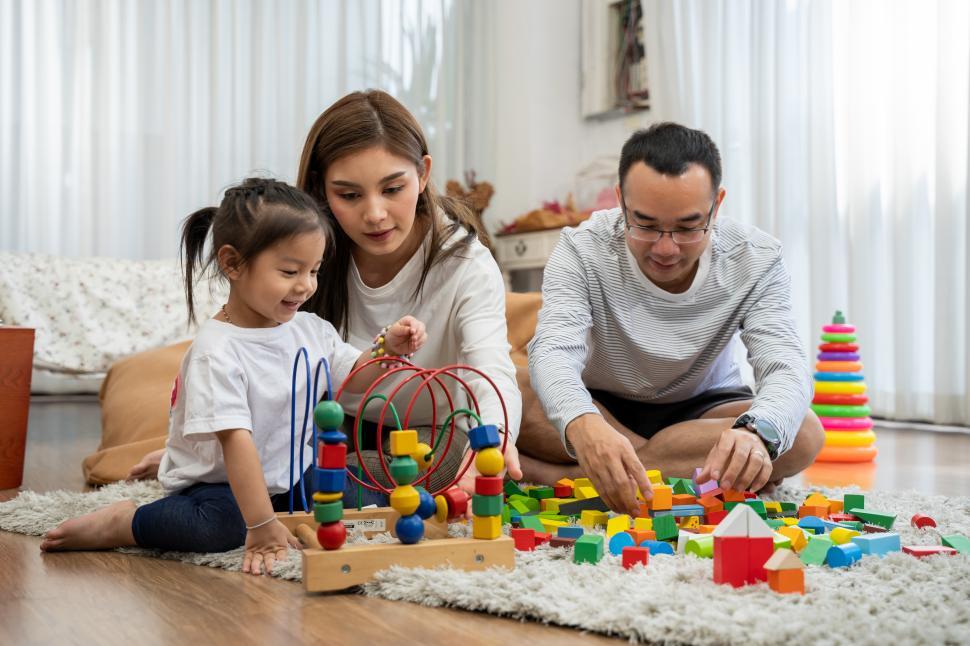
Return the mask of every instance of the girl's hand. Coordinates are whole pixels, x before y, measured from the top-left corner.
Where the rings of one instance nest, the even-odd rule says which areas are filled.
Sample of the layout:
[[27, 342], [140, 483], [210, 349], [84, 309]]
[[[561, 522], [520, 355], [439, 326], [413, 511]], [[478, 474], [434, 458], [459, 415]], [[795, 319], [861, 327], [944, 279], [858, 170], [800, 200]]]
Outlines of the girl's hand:
[[404, 355], [411, 354], [418, 350], [427, 341], [427, 335], [424, 323], [411, 316], [406, 316], [389, 327], [385, 339], [385, 347], [389, 354], [396, 355]]
[[160, 463], [165, 451], [165, 448], [150, 452], [144, 456], [140, 462], [133, 466], [127, 475], [125, 480], [139, 480], [157, 478]]
[[271, 573], [275, 562], [286, 559], [288, 545], [298, 549], [302, 547], [299, 540], [278, 520], [253, 530], [248, 530], [245, 545], [245, 552], [242, 569], [243, 573], [258, 575]]
[[[517, 448], [510, 440], [506, 445], [504, 455], [506, 468], [499, 475], [504, 478], [506, 471], [512, 480], [520, 480], [522, 476]], [[473, 460], [468, 469], [456, 485], [471, 496], [475, 494], [475, 478], [480, 475]], [[469, 456], [475, 455], [469, 448], [464, 455], [462, 464], [469, 459]], [[472, 515], [471, 510], [471, 505], [469, 504], [466, 515], [469, 519]]]

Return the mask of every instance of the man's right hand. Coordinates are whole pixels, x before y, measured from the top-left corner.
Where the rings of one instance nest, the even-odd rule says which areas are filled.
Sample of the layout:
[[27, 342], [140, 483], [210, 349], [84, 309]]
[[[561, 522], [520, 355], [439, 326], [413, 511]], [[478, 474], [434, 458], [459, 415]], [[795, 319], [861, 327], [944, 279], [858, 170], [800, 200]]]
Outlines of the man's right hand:
[[574, 447], [580, 466], [590, 479], [605, 504], [616, 513], [625, 513], [635, 516], [639, 515], [639, 505], [636, 498], [636, 490], [638, 486], [645, 499], [652, 499], [652, 489], [643, 467], [630, 441], [608, 424], [604, 418], [597, 414], [585, 414], [571, 421], [566, 428], [566, 437]]

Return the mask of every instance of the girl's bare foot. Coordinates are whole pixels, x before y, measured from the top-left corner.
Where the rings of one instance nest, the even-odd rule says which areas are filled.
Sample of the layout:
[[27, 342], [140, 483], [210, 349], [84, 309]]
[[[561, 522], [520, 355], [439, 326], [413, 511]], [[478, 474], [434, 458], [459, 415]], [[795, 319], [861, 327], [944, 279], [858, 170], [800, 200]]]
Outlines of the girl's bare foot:
[[40, 547], [42, 551], [80, 550], [107, 549], [135, 544], [131, 526], [136, 506], [132, 500], [117, 502], [94, 512], [68, 520], [46, 533]]

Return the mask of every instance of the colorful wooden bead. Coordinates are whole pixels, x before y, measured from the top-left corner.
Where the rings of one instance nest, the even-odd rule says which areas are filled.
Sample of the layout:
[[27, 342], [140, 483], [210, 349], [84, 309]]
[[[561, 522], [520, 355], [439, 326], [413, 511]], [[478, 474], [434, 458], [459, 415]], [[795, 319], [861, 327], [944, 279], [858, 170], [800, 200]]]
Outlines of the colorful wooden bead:
[[467, 509], [469, 497], [466, 493], [456, 487], [447, 490], [442, 494], [447, 503], [448, 519], [456, 518], [465, 515]]
[[398, 430], [390, 432], [390, 453], [394, 456], [409, 456], [417, 450], [417, 431], [413, 430]]
[[333, 522], [319, 525], [317, 529], [317, 539], [323, 549], [328, 550], [335, 550], [340, 548], [346, 540], [346, 529], [342, 521]]
[[318, 403], [314, 409], [313, 415], [316, 426], [322, 429], [337, 429], [341, 427], [344, 419], [344, 412], [343, 408], [339, 402], [331, 400], [325, 400]]
[[484, 496], [493, 496], [497, 495], [501, 496], [503, 493], [503, 478], [496, 476], [477, 476], [475, 479], [475, 493]]
[[501, 441], [497, 426], [489, 424], [479, 426], [471, 429], [468, 433], [468, 438], [471, 449], [477, 452], [487, 448], [500, 446]]
[[314, 503], [314, 520], [318, 523], [324, 524], [338, 521], [343, 518], [343, 504], [341, 500], [327, 503]]
[[486, 476], [498, 476], [503, 470], [505, 466], [504, 458], [500, 450], [496, 448], [487, 448], [478, 452], [475, 459], [475, 465], [479, 473]]
[[484, 496], [476, 494], [472, 498], [472, 513], [476, 516], [500, 516], [503, 503], [503, 495]]
[[314, 492], [312, 496], [314, 503], [328, 503], [343, 499], [343, 491], [339, 492], [331, 492], [327, 493], [321, 492]]
[[418, 472], [418, 463], [409, 455], [395, 457], [392, 459], [389, 468], [393, 481], [400, 485], [406, 485], [411, 483], [417, 478]]
[[390, 494], [390, 506], [403, 516], [414, 514], [420, 503], [420, 496], [417, 490], [409, 484], [396, 487]]
[[425, 520], [429, 519], [436, 514], [436, 507], [435, 500], [425, 488], [417, 485], [415, 488], [419, 495], [419, 504], [415, 513], [421, 518]]
[[325, 493], [342, 492], [344, 489], [346, 472], [345, 468], [333, 469], [326, 469], [314, 468], [316, 490]]
[[424, 524], [420, 516], [416, 514], [403, 515], [395, 522], [395, 531], [400, 542], [404, 544], [414, 544], [421, 540], [424, 533]]
[[341, 431], [337, 430], [326, 430], [317, 433], [317, 440], [321, 443], [328, 444], [347, 443], [347, 435]]
[[321, 468], [332, 469], [342, 469], [346, 467], [347, 444], [343, 443], [329, 444], [319, 443], [318, 446], [317, 466]]
[[416, 449], [409, 455], [417, 464], [420, 471], [424, 471], [429, 468], [434, 458], [431, 447], [427, 443], [421, 442], [416, 443]]

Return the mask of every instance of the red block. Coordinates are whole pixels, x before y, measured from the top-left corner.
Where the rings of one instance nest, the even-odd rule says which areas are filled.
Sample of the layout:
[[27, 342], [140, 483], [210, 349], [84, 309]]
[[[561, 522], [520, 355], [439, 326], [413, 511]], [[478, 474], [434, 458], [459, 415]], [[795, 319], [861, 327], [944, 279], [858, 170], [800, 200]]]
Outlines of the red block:
[[566, 485], [557, 485], [553, 487], [554, 492], [554, 496], [558, 498], [572, 498], [574, 491], [573, 487]]
[[903, 546], [902, 551], [915, 557], [919, 558], [923, 558], [940, 554], [952, 556], [959, 554], [957, 550], [953, 548], [942, 546]]
[[830, 514], [829, 519], [833, 522], [857, 521], [860, 519], [855, 516], [851, 514], [845, 513], [837, 513], [835, 514]]
[[774, 549], [772, 537], [760, 537], [758, 538], [749, 538], [748, 548], [749, 552], [748, 557], [748, 573], [746, 583], [754, 583], [760, 581], [767, 581], [767, 574], [763, 564], [772, 556]]
[[723, 510], [713, 511], [706, 514], [706, 524], [713, 525], [718, 525], [728, 514], [727, 510]]
[[745, 499], [753, 499], [757, 498], [757, 494], [751, 491], [745, 491], [743, 494]]
[[622, 553], [622, 564], [625, 569], [629, 569], [638, 563], [647, 566], [649, 559], [649, 548], [645, 547], [628, 546], [623, 548]]
[[748, 570], [749, 556], [748, 537], [725, 537], [715, 536], [713, 552], [714, 569], [713, 578], [714, 582], [720, 584], [729, 584], [735, 587], [745, 586]]
[[916, 528], [921, 529], [928, 527], [938, 527], [934, 519], [930, 517], [921, 514], [917, 514], [912, 517], [911, 522], [912, 526]]
[[550, 533], [542, 532], [535, 532], [535, 543], [537, 546], [549, 542], [552, 536]]
[[514, 542], [515, 549], [522, 551], [531, 551], [535, 549], [536, 545], [536, 533], [534, 529], [520, 528], [511, 528], [510, 535]]
[[479, 495], [490, 496], [501, 495], [503, 492], [503, 478], [500, 476], [477, 476], [475, 479], [475, 493]]
[[317, 463], [320, 468], [331, 469], [344, 469], [346, 465], [347, 445], [344, 443], [330, 444], [318, 443], [318, 459]]

